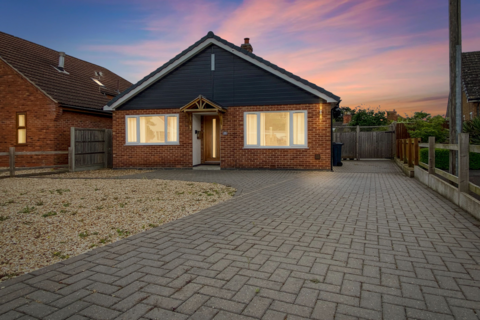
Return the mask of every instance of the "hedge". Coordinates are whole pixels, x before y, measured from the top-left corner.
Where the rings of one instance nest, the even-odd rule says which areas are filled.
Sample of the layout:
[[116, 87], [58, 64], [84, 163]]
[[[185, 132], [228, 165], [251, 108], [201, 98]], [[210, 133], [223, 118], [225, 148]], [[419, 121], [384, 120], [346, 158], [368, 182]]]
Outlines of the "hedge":
[[[435, 149], [435, 167], [442, 170], [449, 170], [449, 150], [441, 149]], [[470, 153], [469, 158], [470, 156], [470, 161], [469, 166], [471, 170], [480, 170], [480, 153]], [[420, 161], [424, 163], [428, 164], [428, 148], [420, 149]]]

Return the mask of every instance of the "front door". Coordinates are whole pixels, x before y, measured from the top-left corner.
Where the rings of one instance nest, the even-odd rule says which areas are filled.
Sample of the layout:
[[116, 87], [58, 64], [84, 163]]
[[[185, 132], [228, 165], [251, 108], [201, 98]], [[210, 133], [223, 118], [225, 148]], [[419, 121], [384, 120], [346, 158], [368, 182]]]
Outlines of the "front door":
[[220, 162], [220, 125], [218, 116], [203, 116], [204, 121], [203, 126], [204, 124], [204, 158], [205, 162]]

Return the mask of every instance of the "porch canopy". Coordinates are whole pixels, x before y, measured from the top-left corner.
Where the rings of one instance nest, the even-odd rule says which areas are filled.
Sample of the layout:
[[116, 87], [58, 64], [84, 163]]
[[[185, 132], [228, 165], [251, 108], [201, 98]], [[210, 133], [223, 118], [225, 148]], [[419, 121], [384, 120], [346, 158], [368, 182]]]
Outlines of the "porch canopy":
[[179, 110], [184, 112], [188, 115], [190, 130], [192, 125], [192, 113], [214, 113], [218, 115], [220, 119], [220, 127], [222, 126], [223, 120], [223, 114], [228, 110], [215, 103], [201, 95], [199, 96], [181, 108]]

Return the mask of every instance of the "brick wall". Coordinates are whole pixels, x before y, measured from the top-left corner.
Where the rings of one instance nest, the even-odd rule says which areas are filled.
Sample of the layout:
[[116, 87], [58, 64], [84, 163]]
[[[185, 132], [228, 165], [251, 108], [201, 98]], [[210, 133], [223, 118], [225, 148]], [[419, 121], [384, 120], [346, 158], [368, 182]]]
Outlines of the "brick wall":
[[[15, 147], [17, 151], [58, 151], [67, 150], [70, 143], [70, 126], [74, 126], [86, 128], [111, 128], [112, 119], [93, 115], [64, 111], [52, 100], [0, 59], [0, 152], [7, 152], [10, 147]], [[67, 163], [67, 156], [44, 155], [40, 156], [25, 156], [16, 156], [16, 166], [40, 166]], [[16, 130], [16, 112], [27, 112], [27, 145], [17, 145]], [[0, 167], [8, 166], [8, 157], [0, 155]]]
[[480, 103], [469, 103], [466, 96], [465, 92], [462, 92], [462, 120], [467, 121], [472, 119], [473, 118], [480, 116]]
[[[0, 152], [7, 152], [10, 147], [16, 147], [16, 151], [54, 151], [54, 147], [55, 135], [54, 130], [49, 130], [54, 120], [58, 108], [55, 102], [54, 102], [4, 62], [0, 60], [0, 126], [1, 130], [0, 135]], [[16, 112], [27, 112], [27, 145], [17, 145], [16, 130]], [[18, 156], [16, 159], [16, 166], [22, 166], [50, 165], [54, 156]], [[0, 166], [8, 166], [8, 157], [0, 156]]]
[[[254, 106], [242, 107], [231, 107], [224, 116], [222, 132], [226, 131], [227, 135], [220, 134], [221, 151], [221, 167], [226, 168], [299, 169], [330, 169], [331, 140], [330, 136], [331, 132], [330, 104], [309, 104], [307, 105]], [[167, 109], [165, 110], [141, 110], [115, 111], [113, 118], [113, 142], [114, 168], [137, 167], [192, 167], [192, 133], [188, 125], [187, 116], [180, 112], [180, 146], [125, 146], [125, 115], [179, 113], [179, 109]], [[249, 111], [283, 111], [301, 110], [308, 110], [308, 149], [244, 149], [244, 123], [243, 113]], [[320, 160], [315, 159], [316, 154], [320, 154]], [[324, 113], [320, 116], [319, 111], [321, 107]]]
[[180, 145], [155, 145], [139, 146], [125, 145], [125, 115], [162, 114], [178, 114], [180, 109], [165, 109], [155, 110], [137, 110], [115, 111], [113, 115], [113, 168], [138, 167], [192, 167], [192, 133], [189, 127], [186, 114], [182, 112], [179, 116], [179, 137]]

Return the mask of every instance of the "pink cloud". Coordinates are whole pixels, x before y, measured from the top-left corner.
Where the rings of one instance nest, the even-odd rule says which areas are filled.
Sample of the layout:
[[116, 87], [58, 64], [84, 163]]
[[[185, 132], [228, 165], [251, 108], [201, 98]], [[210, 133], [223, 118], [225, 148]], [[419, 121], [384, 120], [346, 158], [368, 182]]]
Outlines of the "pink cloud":
[[[157, 68], [206, 34], [210, 30], [227, 40], [239, 45], [245, 37], [250, 37], [256, 54], [343, 97], [343, 105], [355, 106], [360, 105], [410, 112], [421, 109], [436, 113], [444, 113], [448, 91], [448, 29], [436, 28], [419, 32], [407, 31], [412, 22], [410, 13], [414, 9], [420, 10], [426, 6], [417, 2], [404, 5], [405, 12], [390, 12], [393, 0], [343, 0], [335, 1], [319, 0], [315, 1], [305, 0], [246, 0], [239, 5], [201, 0], [190, 1], [140, 2], [143, 9], [149, 12], [138, 27], [146, 31], [150, 39], [118, 45], [96, 45], [85, 48], [92, 51], [114, 53], [120, 56], [123, 64], [129, 69], [131, 78], [135, 81]], [[464, 23], [464, 51], [479, 50], [480, 37], [477, 32], [480, 28], [480, 23], [469, 21]], [[440, 7], [439, 3], [432, 3], [428, 9]], [[160, 14], [165, 11], [170, 13], [165, 16]]]

